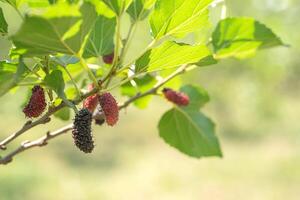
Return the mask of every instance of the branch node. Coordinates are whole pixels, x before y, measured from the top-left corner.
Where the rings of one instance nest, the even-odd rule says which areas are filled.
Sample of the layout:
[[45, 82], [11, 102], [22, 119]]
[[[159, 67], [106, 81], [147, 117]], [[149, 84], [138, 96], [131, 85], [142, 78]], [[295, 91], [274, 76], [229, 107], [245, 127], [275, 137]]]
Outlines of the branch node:
[[0, 149], [2, 150], [6, 150], [8, 148], [4, 145], [0, 145]]

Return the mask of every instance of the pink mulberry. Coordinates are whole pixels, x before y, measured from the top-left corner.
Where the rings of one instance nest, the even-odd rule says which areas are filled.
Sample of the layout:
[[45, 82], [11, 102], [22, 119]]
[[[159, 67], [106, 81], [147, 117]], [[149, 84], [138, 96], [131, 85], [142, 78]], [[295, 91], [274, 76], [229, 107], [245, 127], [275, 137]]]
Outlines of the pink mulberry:
[[116, 101], [114, 97], [109, 93], [105, 93], [99, 96], [99, 102], [101, 106], [103, 112], [105, 116], [106, 123], [111, 126], [113, 126], [117, 123], [119, 116], [119, 109]]
[[166, 99], [175, 104], [179, 106], [187, 106], [189, 103], [189, 96], [188, 96], [184, 93], [180, 92], [177, 92], [169, 88], [164, 88], [163, 91], [162, 91]]
[[[90, 96], [85, 99], [83, 103], [83, 107], [88, 109], [91, 113], [93, 113], [97, 106], [99, 102], [98, 101], [99, 95], [97, 94], [93, 94], [95, 95]], [[93, 83], [92, 85], [91, 83], [88, 87], [89, 92], [90, 91], [94, 89]]]

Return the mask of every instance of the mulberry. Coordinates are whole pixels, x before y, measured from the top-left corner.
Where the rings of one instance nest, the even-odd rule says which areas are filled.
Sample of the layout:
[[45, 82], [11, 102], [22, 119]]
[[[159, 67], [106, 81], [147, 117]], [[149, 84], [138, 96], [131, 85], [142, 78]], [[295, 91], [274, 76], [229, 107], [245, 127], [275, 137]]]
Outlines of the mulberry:
[[114, 97], [109, 93], [105, 93], [101, 95], [100, 94], [99, 101], [100, 104], [105, 117], [106, 123], [111, 126], [115, 125], [117, 123], [119, 115], [119, 109], [116, 101]]
[[[90, 96], [85, 99], [83, 103], [83, 107], [88, 109], [91, 113], [93, 113], [97, 106], [99, 102], [98, 100], [99, 96], [98, 94], [93, 94], [95, 95]], [[92, 85], [91, 83], [88, 87], [88, 91], [90, 91], [94, 89], [93, 83]]]
[[112, 54], [104, 55], [102, 58], [104, 63], [108, 64], [112, 64], [114, 59], [114, 52], [110, 53]]
[[87, 108], [83, 108], [76, 114], [75, 119], [73, 125], [72, 135], [74, 140], [75, 145], [82, 151], [85, 153], [90, 153], [92, 152], [94, 148], [94, 144], [93, 137], [91, 131], [92, 115]]
[[26, 117], [33, 118], [39, 117], [44, 111], [47, 105], [45, 98], [44, 89], [38, 85], [35, 85], [32, 90], [32, 94], [30, 99], [28, 103], [23, 110], [24, 113]]
[[162, 91], [166, 99], [175, 104], [179, 106], [187, 106], [189, 103], [189, 95], [188, 97], [185, 93], [179, 92], [177, 92], [169, 88], [164, 88], [163, 91]]

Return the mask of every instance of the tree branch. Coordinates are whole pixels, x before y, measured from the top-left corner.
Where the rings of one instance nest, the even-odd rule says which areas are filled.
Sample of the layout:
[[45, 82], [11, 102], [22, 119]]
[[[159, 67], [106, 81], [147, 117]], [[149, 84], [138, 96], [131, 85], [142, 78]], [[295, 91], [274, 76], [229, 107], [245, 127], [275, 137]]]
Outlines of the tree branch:
[[68, 131], [72, 129], [73, 125], [71, 124], [68, 125], [58, 130], [51, 133], [48, 132], [46, 135], [38, 139], [31, 142], [30, 141], [26, 141], [21, 144], [18, 148], [2, 158], [0, 156], [0, 164], [4, 164], [3, 165], [10, 163], [13, 160], [14, 156], [34, 147], [42, 147], [48, 144], [48, 141], [58, 136], [68, 132]]
[[[7, 164], [11, 162], [16, 155], [34, 147], [41, 147], [47, 145], [47, 142], [52, 139], [67, 132], [72, 129], [73, 125], [74, 124], [70, 124], [58, 130], [51, 133], [49, 131], [47, 134], [40, 138], [31, 142], [27, 141], [23, 142], [19, 147], [4, 157], [0, 157], [0, 164]], [[129, 106], [133, 102], [143, 97], [150, 95], [156, 94], [158, 89], [171, 80], [177, 76], [183, 73], [188, 69], [188, 65], [183, 65], [174, 72], [164, 79], [160, 81], [151, 89], [143, 93], [139, 93], [136, 95], [130, 98], [125, 102], [119, 106], [119, 111]], [[28, 130], [40, 124], [46, 123], [50, 121], [50, 116], [65, 106], [67, 106], [62, 102], [60, 105], [51, 109], [41, 118], [34, 122], [28, 121], [21, 129], [4, 140], [0, 144], [1, 149], [6, 149], [5, 145], [7, 144]], [[95, 89], [90, 92], [85, 94], [82, 98], [85, 98], [96, 93], [98, 89]], [[79, 99], [74, 101], [75, 105], [82, 101]], [[93, 117], [99, 117], [98, 115]]]

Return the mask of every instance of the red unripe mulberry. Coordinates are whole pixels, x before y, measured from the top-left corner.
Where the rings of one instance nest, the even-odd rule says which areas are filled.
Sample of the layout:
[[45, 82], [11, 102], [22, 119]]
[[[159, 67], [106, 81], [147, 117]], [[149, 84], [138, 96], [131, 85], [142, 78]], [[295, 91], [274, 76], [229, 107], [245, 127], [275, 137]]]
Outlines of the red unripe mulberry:
[[39, 117], [44, 111], [47, 105], [43, 88], [38, 85], [35, 85], [32, 90], [32, 94], [30, 99], [28, 103], [23, 110], [23, 111], [26, 116], [26, 117], [33, 118]]
[[104, 63], [108, 64], [112, 64], [114, 59], [114, 52], [110, 53], [112, 54], [104, 55], [102, 58]]
[[[91, 113], [93, 113], [97, 106], [99, 102], [98, 100], [99, 96], [98, 94], [93, 94], [95, 95], [90, 96], [85, 99], [83, 103], [83, 107], [88, 109]], [[94, 89], [93, 83], [92, 85], [91, 83], [88, 87], [88, 91], [90, 91]]]
[[115, 125], [117, 123], [119, 115], [119, 109], [116, 101], [114, 97], [109, 93], [105, 93], [99, 96], [99, 102], [100, 104], [105, 117], [106, 123], [111, 126]]
[[169, 88], [164, 88], [163, 91], [162, 91], [166, 99], [175, 104], [179, 106], [187, 106], [189, 103], [189, 96], [188, 96], [184, 93], [180, 92], [177, 92]]

